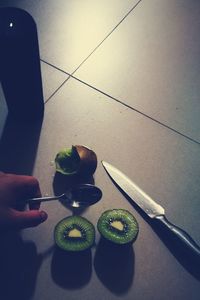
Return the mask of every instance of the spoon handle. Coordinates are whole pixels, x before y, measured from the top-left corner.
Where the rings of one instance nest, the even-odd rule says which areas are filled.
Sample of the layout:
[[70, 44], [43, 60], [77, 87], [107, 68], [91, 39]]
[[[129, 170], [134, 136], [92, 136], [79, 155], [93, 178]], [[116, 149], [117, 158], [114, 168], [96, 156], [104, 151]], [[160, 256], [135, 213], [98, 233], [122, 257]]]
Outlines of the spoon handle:
[[61, 195], [57, 196], [43, 197], [37, 198], [33, 198], [25, 200], [25, 203], [30, 203], [45, 202], [55, 200], [57, 200], [63, 197], [63, 195]]

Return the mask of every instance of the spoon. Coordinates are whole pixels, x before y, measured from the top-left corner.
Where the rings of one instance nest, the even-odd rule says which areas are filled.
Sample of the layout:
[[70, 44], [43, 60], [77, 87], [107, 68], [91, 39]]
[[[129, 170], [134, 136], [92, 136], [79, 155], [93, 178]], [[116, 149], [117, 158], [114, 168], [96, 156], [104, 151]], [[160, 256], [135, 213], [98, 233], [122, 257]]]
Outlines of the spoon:
[[32, 203], [30, 204], [44, 202], [55, 200], [61, 200], [65, 203], [68, 204], [73, 207], [87, 206], [92, 205], [99, 201], [101, 199], [102, 195], [102, 191], [97, 187], [91, 184], [80, 184], [71, 188], [64, 193], [60, 195], [56, 196], [33, 198], [25, 200], [26, 203]]

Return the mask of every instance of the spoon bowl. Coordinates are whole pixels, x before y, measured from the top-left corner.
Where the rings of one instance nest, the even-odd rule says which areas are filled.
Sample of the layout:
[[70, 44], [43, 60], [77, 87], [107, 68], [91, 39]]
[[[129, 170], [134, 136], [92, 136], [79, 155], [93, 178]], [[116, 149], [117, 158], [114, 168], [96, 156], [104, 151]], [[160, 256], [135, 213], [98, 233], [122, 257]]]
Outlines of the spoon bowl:
[[102, 191], [97, 187], [91, 184], [80, 184], [70, 189], [65, 193], [62, 195], [61, 199], [66, 203], [72, 206], [72, 207], [89, 206], [94, 204], [98, 202], [102, 197]]
[[76, 208], [84, 206], [89, 206], [94, 204], [98, 202], [102, 197], [102, 192], [99, 188], [94, 185], [90, 184], [79, 184], [69, 189], [64, 193], [60, 195], [56, 196], [48, 197], [34, 198], [26, 200], [25, 202], [31, 204], [38, 202], [45, 202], [55, 200], [59, 200], [66, 204]]

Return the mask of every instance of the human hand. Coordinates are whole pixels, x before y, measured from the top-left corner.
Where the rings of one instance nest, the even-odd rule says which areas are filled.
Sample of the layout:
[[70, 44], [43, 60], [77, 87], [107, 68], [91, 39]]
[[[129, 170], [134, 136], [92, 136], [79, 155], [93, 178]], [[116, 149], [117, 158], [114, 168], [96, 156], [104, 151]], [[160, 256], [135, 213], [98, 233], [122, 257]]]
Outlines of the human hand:
[[39, 205], [37, 204], [31, 207], [30, 206], [30, 210], [22, 211], [23, 201], [29, 198], [36, 197], [40, 197], [41, 195], [39, 184], [36, 178], [29, 176], [0, 173], [0, 230], [15, 229], [20, 229], [29, 227], [33, 227], [38, 225], [46, 220], [48, 216], [45, 211], [39, 211]]

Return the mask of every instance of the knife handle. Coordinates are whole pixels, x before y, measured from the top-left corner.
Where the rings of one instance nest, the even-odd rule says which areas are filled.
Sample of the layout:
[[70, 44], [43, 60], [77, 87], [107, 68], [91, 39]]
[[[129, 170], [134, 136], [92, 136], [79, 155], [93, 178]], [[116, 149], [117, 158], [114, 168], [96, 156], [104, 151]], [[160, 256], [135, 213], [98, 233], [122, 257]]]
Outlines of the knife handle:
[[200, 248], [198, 244], [193, 240], [189, 234], [182, 229], [169, 222], [165, 216], [166, 215], [160, 215], [155, 217], [155, 219], [159, 221], [163, 225], [181, 241], [184, 246], [185, 244], [186, 248], [187, 248], [199, 257], [200, 257]]

